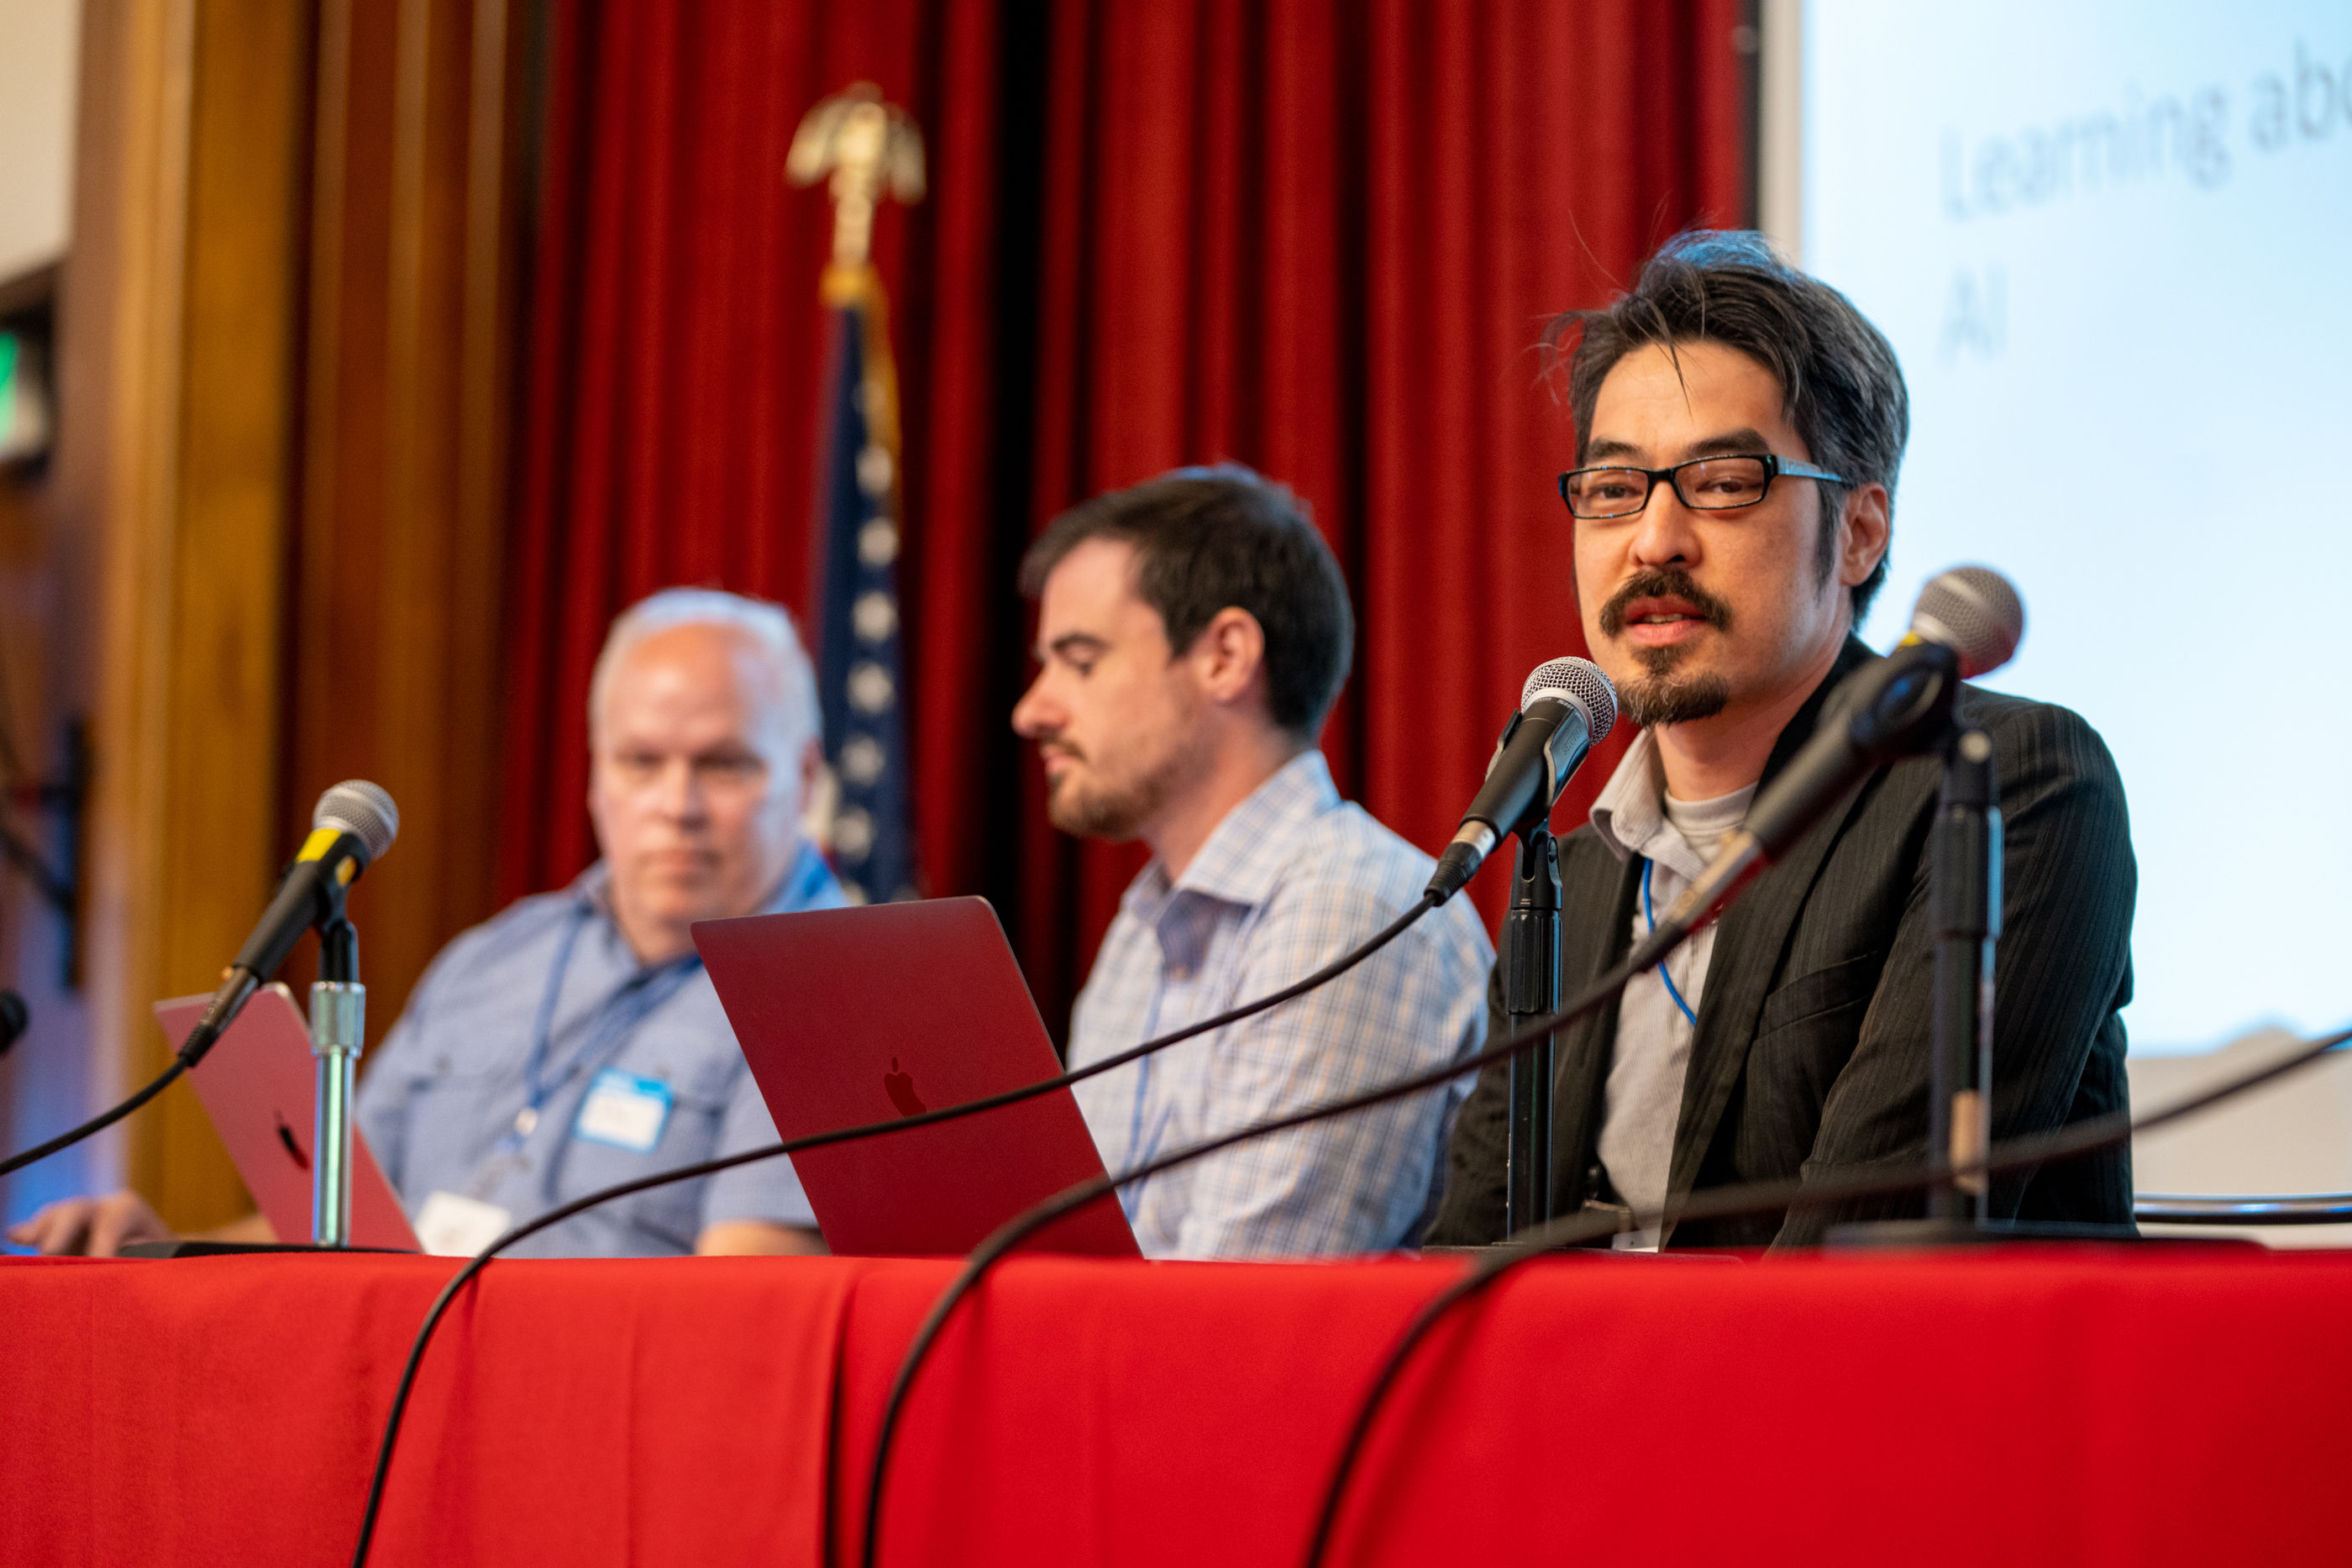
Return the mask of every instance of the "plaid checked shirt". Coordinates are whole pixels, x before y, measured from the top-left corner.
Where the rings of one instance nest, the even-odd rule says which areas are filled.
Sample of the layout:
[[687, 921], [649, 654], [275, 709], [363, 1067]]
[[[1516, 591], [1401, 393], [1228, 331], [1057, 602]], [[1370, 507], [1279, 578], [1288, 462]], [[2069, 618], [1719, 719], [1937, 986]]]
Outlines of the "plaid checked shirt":
[[[1293, 759], [1227, 815], [1173, 885], [1156, 859], [1131, 883], [1074, 1010], [1070, 1062], [1079, 1066], [1295, 982], [1384, 927], [1421, 894], [1434, 862], [1336, 793], [1323, 755], [1312, 749]], [[1483, 1042], [1492, 947], [1471, 904], [1457, 897], [1348, 975], [1286, 1005], [1077, 1085], [1074, 1091], [1109, 1171], [1275, 1115], [1329, 1101], [1474, 1053]], [[1468, 1077], [1420, 1096], [1251, 1142], [1122, 1187], [1121, 1200], [1146, 1256], [1189, 1258], [1349, 1253], [1412, 1243], [1433, 1211], [1451, 1122], [1471, 1086]]]

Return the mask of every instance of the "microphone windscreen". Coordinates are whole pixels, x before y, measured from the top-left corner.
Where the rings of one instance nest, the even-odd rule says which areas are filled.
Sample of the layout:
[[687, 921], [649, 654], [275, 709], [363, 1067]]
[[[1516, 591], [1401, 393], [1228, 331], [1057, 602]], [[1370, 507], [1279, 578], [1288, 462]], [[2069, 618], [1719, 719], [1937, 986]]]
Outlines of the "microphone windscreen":
[[1599, 667], [1587, 659], [1562, 656], [1537, 666], [1525, 682], [1519, 705], [1522, 710], [1540, 696], [1552, 696], [1578, 707], [1587, 718], [1590, 743], [1597, 745], [1612, 730], [1617, 716], [1617, 700], [1613, 686]]
[[346, 780], [324, 791], [314, 809], [312, 824], [314, 828], [333, 828], [351, 832], [364, 843], [371, 863], [392, 845], [398, 832], [398, 810], [390, 794], [376, 784], [363, 780]]
[[1943, 571], [1925, 585], [1916, 606], [1910, 631], [1916, 636], [1951, 648], [1958, 654], [1962, 676], [1970, 679], [2002, 666], [2013, 656], [2023, 634], [2024, 610], [2014, 587], [2000, 573], [1980, 566], [1961, 566]]

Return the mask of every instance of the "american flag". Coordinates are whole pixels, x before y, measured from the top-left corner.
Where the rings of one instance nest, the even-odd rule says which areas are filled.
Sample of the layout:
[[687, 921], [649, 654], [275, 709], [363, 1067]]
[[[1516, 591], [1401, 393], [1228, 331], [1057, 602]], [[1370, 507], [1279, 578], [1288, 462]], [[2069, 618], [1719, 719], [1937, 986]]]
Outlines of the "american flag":
[[826, 755], [839, 789], [829, 843], [836, 873], [853, 903], [911, 899], [918, 896], [908, 801], [904, 671], [896, 564], [901, 548], [898, 421], [896, 374], [889, 346], [886, 295], [874, 267], [835, 265], [826, 270], [823, 296], [835, 316], [830, 434], [819, 494], [823, 517], [817, 624], [818, 670]]

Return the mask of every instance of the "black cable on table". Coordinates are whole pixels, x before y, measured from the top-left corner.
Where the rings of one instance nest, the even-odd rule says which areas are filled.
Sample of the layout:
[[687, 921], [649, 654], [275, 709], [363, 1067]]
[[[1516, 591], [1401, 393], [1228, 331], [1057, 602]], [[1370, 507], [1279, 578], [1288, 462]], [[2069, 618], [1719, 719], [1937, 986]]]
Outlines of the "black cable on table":
[[993, 1264], [1041, 1228], [1124, 1185], [1253, 1139], [1423, 1092], [1524, 1051], [1613, 998], [1632, 977], [1648, 968], [1688, 936], [1687, 929], [1667, 924], [1651, 934], [1624, 958], [1559, 1010], [1538, 1019], [1472, 1056], [1343, 1098], [1271, 1119], [1174, 1150], [1115, 1175], [1107, 1174], [1075, 1185], [1013, 1217], [981, 1243], [923, 1321], [907, 1352], [886, 1403], [870, 1470], [861, 1558], [862, 1568], [875, 1568], [887, 1463], [899, 1417], [912, 1384], [950, 1316]]
[[[1749, 1183], [1693, 1194], [1669, 1210], [1637, 1217], [1635, 1229], [1696, 1218], [1723, 1218], [1912, 1191], [1959, 1176], [1998, 1174], [2080, 1156], [2190, 1115], [2311, 1063], [2352, 1040], [2350, 1030], [2307, 1043], [2294, 1053], [2203, 1091], [2135, 1122], [2122, 1112], [2047, 1133], [2011, 1139], [1960, 1166], [1933, 1161], [1853, 1176]], [[1380, 1409], [1415, 1349], [1444, 1315], [1530, 1259], [1622, 1230], [1624, 1221], [1617, 1215], [1579, 1213], [1535, 1228], [1495, 1249], [1415, 1312], [1378, 1369], [1349, 1429], [1321, 1503], [1304, 1568], [1322, 1568], [1347, 1487]]]
[[89, 1120], [39, 1145], [0, 1160], [0, 1176], [4, 1176], [60, 1151], [119, 1122], [152, 1100], [184, 1073], [187, 1064], [183, 1056], [176, 1055], [163, 1071], [128, 1098]]
[[[1085, 1066], [997, 1094], [890, 1121], [833, 1130], [671, 1169], [603, 1188], [565, 1204], [503, 1234], [455, 1274], [434, 1300], [406, 1357], [379, 1447], [352, 1561], [353, 1568], [363, 1568], [372, 1545], [391, 1462], [421, 1361], [437, 1328], [458, 1292], [499, 1254], [537, 1232], [605, 1202], [672, 1183], [697, 1178], [765, 1159], [877, 1135], [913, 1130], [998, 1109], [1067, 1087], [1182, 1041], [1264, 1012], [1327, 983], [1377, 954], [1445, 899], [1442, 894], [1425, 894], [1388, 925], [1361, 945], [1286, 988]], [[178, 1064], [142, 1094], [151, 1098], [180, 1071]], [[109, 1113], [117, 1118], [143, 1103], [143, 1097]], [[37, 1149], [24, 1157], [28, 1161], [45, 1152]]]

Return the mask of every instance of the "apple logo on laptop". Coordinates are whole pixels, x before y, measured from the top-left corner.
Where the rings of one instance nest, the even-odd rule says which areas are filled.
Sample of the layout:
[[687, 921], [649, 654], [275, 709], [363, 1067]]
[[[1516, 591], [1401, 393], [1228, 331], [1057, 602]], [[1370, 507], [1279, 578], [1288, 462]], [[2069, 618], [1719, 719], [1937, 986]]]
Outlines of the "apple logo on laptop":
[[894, 1105], [903, 1116], [912, 1116], [924, 1113], [928, 1107], [917, 1094], [911, 1075], [898, 1070], [898, 1060], [894, 1056], [890, 1062], [891, 1070], [883, 1076], [883, 1083], [887, 1093]]
[[310, 1162], [298, 1143], [282, 1113], [273, 1109], [277, 1134], [282, 1145], [299, 1170], [310, 1171]]

